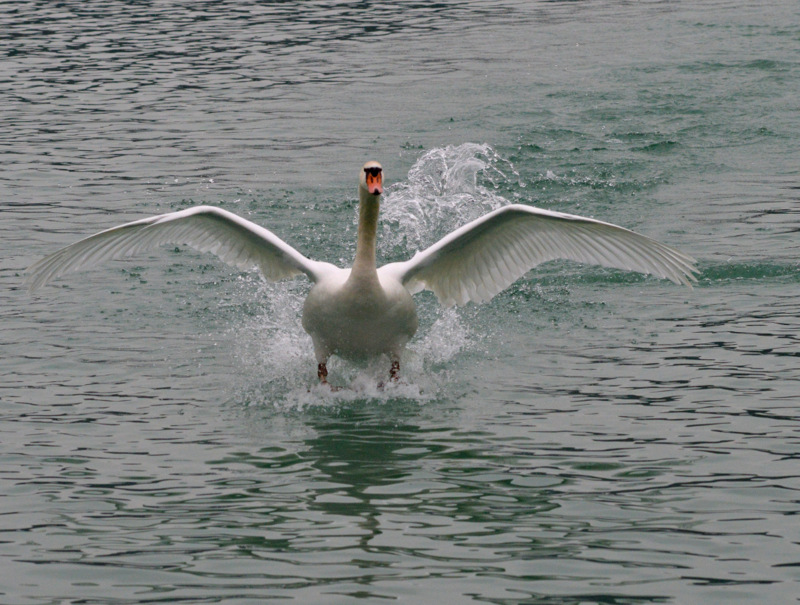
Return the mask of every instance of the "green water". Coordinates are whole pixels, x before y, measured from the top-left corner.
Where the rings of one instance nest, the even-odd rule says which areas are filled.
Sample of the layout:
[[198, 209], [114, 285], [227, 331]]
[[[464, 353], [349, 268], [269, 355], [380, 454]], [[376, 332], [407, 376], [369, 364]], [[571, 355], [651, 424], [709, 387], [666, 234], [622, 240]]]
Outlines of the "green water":
[[[798, 389], [800, 385], [798, 118], [800, 7], [793, 2], [754, 3], [689, 2], [189, 3], [4, 3], [0, 16], [0, 321], [0, 602], [18, 604], [349, 602], [603, 604], [797, 603], [800, 580]], [[331, 362], [331, 380], [348, 388], [334, 394], [317, 389], [312, 347], [298, 320], [306, 282], [268, 283], [181, 248], [67, 277], [30, 298], [21, 287], [22, 271], [38, 258], [85, 235], [130, 220], [200, 204], [219, 205], [267, 227], [312, 258], [348, 265], [355, 249], [356, 171], [368, 158], [382, 161], [389, 181], [379, 235], [382, 261], [402, 260], [478, 215], [510, 202], [587, 215], [634, 229], [696, 256], [702, 273], [693, 291], [648, 277], [566, 263], [542, 265], [486, 305], [443, 311], [429, 292], [417, 296], [422, 326], [403, 361], [403, 381], [378, 391], [376, 378], [386, 369]]]

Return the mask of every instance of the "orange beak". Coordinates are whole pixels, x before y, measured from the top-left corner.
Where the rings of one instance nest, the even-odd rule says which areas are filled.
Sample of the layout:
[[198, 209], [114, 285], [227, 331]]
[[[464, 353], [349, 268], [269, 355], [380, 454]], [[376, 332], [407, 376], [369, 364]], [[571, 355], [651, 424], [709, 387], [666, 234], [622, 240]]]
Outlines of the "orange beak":
[[378, 195], [382, 194], [383, 190], [382, 181], [382, 175], [380, 172], [374, 175], [369, 173], [366, 174], [366, 181], [367, 189], [371, 195]]

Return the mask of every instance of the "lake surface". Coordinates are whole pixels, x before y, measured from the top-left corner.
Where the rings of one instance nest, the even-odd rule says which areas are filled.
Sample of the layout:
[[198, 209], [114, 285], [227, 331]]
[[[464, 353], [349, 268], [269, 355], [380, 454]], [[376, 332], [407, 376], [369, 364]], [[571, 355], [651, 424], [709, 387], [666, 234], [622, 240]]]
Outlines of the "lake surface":
[[[800, 5], [796, 2], [522, 2], [110, 2], [5, 2], [0, 17], [0, 564], [0, 603], [19, 604], [438, 602], [512, 604], [791, 603], [800, 595], [800, 239]], [[330, 379], [346, 388], [334, 394], [317, 388], [313, 350], [298, 318], [307, 284], [301, 280], [271, 284], [187, 249], [175, 248], [66, 277], [30, 297], [20, 285], [25, 267], [61, 246], [122, 222], [202, 204], [218, 205], [265, 226], [312, 258], [348, 265], [355, 249], [356, 171], [369, 158], [383, 162], [389, 184], [384, 200], [379, 255], [384, 262], [402, 260], [470, 219], [510, 202], [591, 216], [637, 230], [696, 256], [702, 275], [693, 290], [649, 277], [567, 263], [544, 264], [487, 304], [443, 311], [429, 292], [418, 295], [421, 327], [403, 362], [403, 381], [380, 392], [375, 385], [387, 368], [332, 361]]]

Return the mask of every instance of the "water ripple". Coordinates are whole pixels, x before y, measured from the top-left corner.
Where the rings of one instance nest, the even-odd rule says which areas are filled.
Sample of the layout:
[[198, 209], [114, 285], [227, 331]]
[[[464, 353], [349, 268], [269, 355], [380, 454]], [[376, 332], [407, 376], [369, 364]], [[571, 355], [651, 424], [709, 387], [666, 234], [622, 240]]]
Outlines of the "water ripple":
[[[12, 603], [259, 603], [268, 599], [314, 603], [392, 600], [512, 603], [796, 603], [799, 493], [797, 241], [797, 4], [774, 1], [769, 10], [726, 0], [702, 3], [476, 2], [137, 3], [113, 2], [5, 2], [0, 16], [1, 94], [0, 313], [0, 601]], [[313, 257], [340, 263], [352, 260], [356, 207], [352, 170], [369, 154], [381, 157], [389, 178], [380, 255], [396, 261], [485, 211], [513, 202], [591, 215], [636, 229], [698, 256], [703, 275], [693, 291], [641, 276], [564, 263], [545, 264], [486, 305], [443, 312], [428, 293], [418, 297], [423, 325], [406, 361], [405, 383], [379, 391], [370, 369], [342, 364], [331, 369], [354, 388], [335, 394], [314, 389], [313, 354], [297, 318], [306, 283], [266, 284], [187, 251], [174, 249], [58, 282], [41, 297], [25, 298], [20, 274], [35, 258], [86, 234], [129, 220], [198, 204], [217, 204], [263, 224]]]

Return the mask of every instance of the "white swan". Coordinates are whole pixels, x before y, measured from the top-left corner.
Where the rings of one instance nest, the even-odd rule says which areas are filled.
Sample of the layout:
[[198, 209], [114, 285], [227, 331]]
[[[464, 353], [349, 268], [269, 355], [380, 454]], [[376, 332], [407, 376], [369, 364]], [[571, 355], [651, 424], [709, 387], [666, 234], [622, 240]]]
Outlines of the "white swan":
[[697, 272], [693, 258], [656, 241], [613, 224], [583, 217], [518, 205], [504, 206], [458, 229], [409, 260], [376, 267], [376, 240], [380, 197], [383, 191], [383, 170], [377, 162], [367, 162], [360, 172], [358, 241], [352, 269], [342, 269], [328, 263], [310, 260], [266, 229], [217, 207], [201, 206], [135, 221], [97, 233], [47, 256], [30, 267], [25, 280], [32, 292], [64, 273], [94, 266], [104, 260], [127, 257], [161, 244], [186, 244], [200, 251], [212, 252], [224, 261], [242, 269], [257, 267], [268, 281], [304, 274], [314, 283], [303, 308], [302, 324], [313, 340], [320, 382], [327, 383], [327, 359], [334, 353], [348, 358], [386, 354], [391, 362], [390, 378], [397, 379], [401, 352], [418, 327], [413, 294], [426, 288], [433, 291], [443, 306], [487, 301], [539, 264], [549, 260], [563, 259], [652, 274], [690, 287]]

